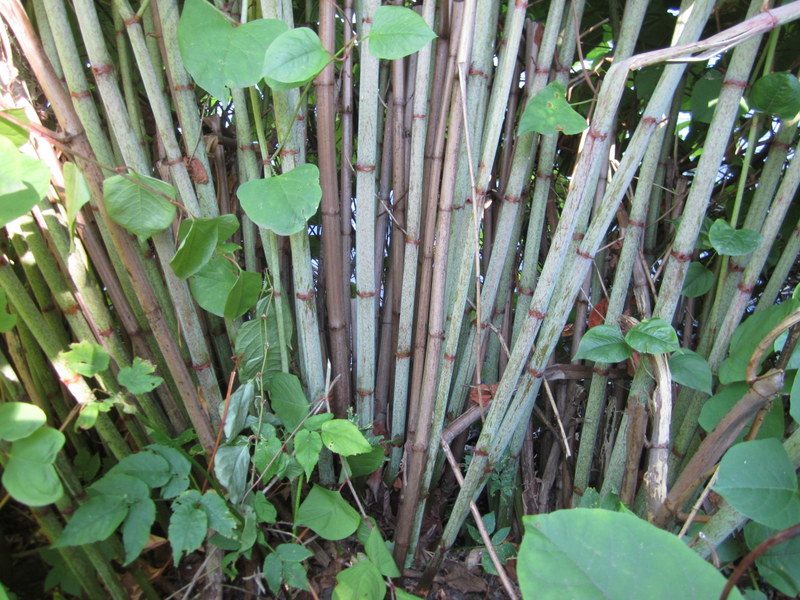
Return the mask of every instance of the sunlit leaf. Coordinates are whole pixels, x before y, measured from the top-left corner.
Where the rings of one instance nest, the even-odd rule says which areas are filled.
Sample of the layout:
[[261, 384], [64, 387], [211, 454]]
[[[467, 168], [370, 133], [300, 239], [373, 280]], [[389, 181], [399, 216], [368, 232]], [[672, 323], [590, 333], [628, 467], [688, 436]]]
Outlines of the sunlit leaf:
[[557, 82], [552, 82], [530, 99], [520, 120], [518, 133], [521, 134], [533, 131], [545, 135], [561, 133], [571, 135], [579, 133], [586, 129], [588, 125], [585, 118], [575, 111], [566, 100], [566, 92], [563, 85]]
[[664, 320], [659, 318], [651, 318], [641, 322], [631, 329], [625, 336], [625, 342], [639, 352], [652, 354], [667, 353], [678, 349], [679, 346], [677, 334], [672, 326]]
[[306, 526], [325, 539], [332, 540], [344, 539], [355, 532], [360, 522], [360, 517], [357, 511], [344, 500], [339, 492], [330, 491], [315, 484], [297, 511], [296, 524]]
[[103, 183], [103, 196], [109, 216], [118, 224], [135, 235], [142, 241], [171, 226], [178, 208], [169, 200], [175, 200], [176, 192], [172, 185], [157, 179], [137, 174], [131, 174], [127, 176], [117, 175], [105, 179]]
[[774, 115], [785, 120], [794, 118], [800, 111], [800, 83], [794, 74], [782, 72], [767, 74], [756, 81], [753, 85], [748, 96], [748, 100], [750, 107], [758, 111]]
[[326, 65], [330, 59], [329, 52], [323, 47], [318, 35], [308, 28], [302, 27], [289, 30], [279, 35], [267, 50], [264, 59], [264, 74], [270, 78], [283, 83], [306, 81], [316, 76]]
[[50, 180], [50, 173], [48, 167], [43, 161], [29, 156], [19, 151], [12, 141], [4, 137], [0, 137], [0, 227], [25, 214], [35, 205], [45, 197]]
[[367, 49], [376, 58], [393, 60], [398, 59], [416, 52], [437, 36], [429, 27], [422, 17], [412, 10], [406, 7], [385, 5], [379, 7], [373, 16], [372, 27], [368, 35]]
[[618, 327], [611, 325], [600, 325], [587, 330], [582, 338], [575, 358], [611, 363], [623, 361], [630, 357], [632, 352], [621, 333]]

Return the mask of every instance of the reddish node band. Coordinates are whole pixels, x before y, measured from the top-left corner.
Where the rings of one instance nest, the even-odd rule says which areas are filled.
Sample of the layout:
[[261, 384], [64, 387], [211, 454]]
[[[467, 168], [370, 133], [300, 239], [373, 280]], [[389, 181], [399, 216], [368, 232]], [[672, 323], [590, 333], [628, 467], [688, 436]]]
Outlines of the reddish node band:
[[246, 145], [239, 145], [238, 148], [239, 150], [244, 152], [249, 151], [253, 151], [253, 149], [252, 145], [248, 144]]
[[102, 331], [99, 332], [99, 335], [106, 338], [111, 336], [114, 332], [114, 328], [109, 328], [109, 329]]
[[771, 144], [771, 148], [775, 148], [784, 150], [788, 150], [789, 146], [789, 145], [783, 142], [777, 141], [773, 141]]
[[584, 239], [585, 235], [582, 233], [573, 233], [572, 238], [575, 242], [576, 241]]
[[521, 197], [519, 196], [510, 196], [506, 195], [503, 199], [507, 202], [512, 204], [516, 204], [521, 202]]
[[591, 128], [590, 128], [588, 132], [589, 137], [593, 139], [602, 141], [606, 139], [608, 134], [600, 132]]
[[191, 91], [195, 89], [195, 87], [193, 83], [188, 83], [190, 84], [185, 84], [173, 86], [173, 91]]
[[361, 23], [372, 23], [372, 19], [369, 17], [363, 17], [361, 21], [363, 22]]
[[62, 383], [63, 383], [67, 386], [73, 385], [78, 383], [81, 379], [81, 378], [80, 374], [75, 374], [71, 376], [66, 378], [61, 379]]
[[164, 161], [163, 164], [170, 167], [176, 165], [180, 163], [183, 163], [183, 157], [179, 157], [179, 158], [169, 161]]
[[421, 243], [421, 239], [417, 238], [413, 238], [406, 236], [405, 238], [405, 242], [412, 245], [419, 246]]
[[403, 359], [410, 358], [412, 354], [410, 350], [405, 352], [399, 352], [395, 353], [395, 357], [398, 359]]
[[672, 454], [678, 458], [683, 459], [685, 455], [682, 453], [678, 451], [673, 447], [671, 450], [671, 454]]
[[356, 291], [356, 295], [361, 298], [368, 298], [376, 296], [378, 292], [378, 290], [373, 290], [375, 291], [368, 292], [364, 292]]
[[292, 156], [297, 155], [299, 154], [299, 150], [295, 149], [282, 149], [279, 153], [280, 156]]
[[729, 268], [731, 272], [742, 272], [744, 271], [744, 267], [738, 263], [733, 261], [732, 260], [729, 264]]
[[92, 70], [95, 76], [105, 75], [114, 71], [113, 65], [107, 64], [92, 66]]
[[550, 72], [550, 68], [540, 67], [537, 66], [535, 69], [535, 73], [540, 74], [549, 74]]
[[91, 91], [88, 90], [84, 90], [79, 92], [74, 92], [74, 91], [70, 93], [71, 97], [78, 99], [86, 98], [91, 96]]
[[75, 314], [79, 309], [79, 305], [76, 303], [74, 303], [62, 311], [66, 314], [69, 315]]
[[295, 298], [299, 300], [304, 302], [313, 299], [314, 295], [313, 289], [311, 292], [307, 294], [299, 293], [295, 293]]
[[430, 337], [431, 337], [435, 339], [444, 340], [444, 333], [445, 332], [442, 331], [438, 332], [429, 332]]
[[135, 14], [132, 18], [123, 21], [124, 25], [127, 27], [134, 25], [140, 22], [141, 21], [141, 17], [140, 16]]
[[538, 173], [537, 171], [536, 176], [536, 178], [539, 179], [545, 179], [545, 180], [554, 178], [552, 172]]
[[470, 68], [468, 72], [469, 75], [474, 76], [472, 75], [483, 77], [481, 78], [488, 79], [488, 75], [483, 71], [479, 69], [474, 68]]
[[579, 249], [576, 249], [576, 254], [581, 257], [587, 260], [593, 260], [593, 256], [587, 253], [583, 252]]
[[372, 172], [376, 169], [374, 165], [364, 165], [356, 163], [354, 167], [356, 171], [365, 172]]
[[485, 450], [480, 449], [476, 449], [474, 453], [479, 456], [488, 456], [488, 452]]
[[726, 78], [723, 82], [723, 86], [730, 86], [742, 89], [746, 87], [747, 83], [748, 82], [736, 79], [730, 79]]
[[542, 320], [547, 316], [546, 312], [544, 313], [537, 311], [533, 309], [529, 309], [528, 314], [528, 315], [537, 319]]
[[412, 115], [412, 119], [423, 119], [427, 118], [427, 114], [425, 113], [415, 113], [413, 114]]
[[673, 250], [669, 253], [674, 259], [680, 262], [686, 262], [691, 260], [691, 254], [679, 252]]
[[641, 228], [643, 228], [647, 225], [644, 222], [635, 220], [629, 220], [628, 223], [629, 225], [634, 226]]
[[55, 308], [52, 304], [48, 304], [48, 305], [42, 307], [41, 310], [42, 313], [47, 313], [52, 312]]
[[531, 368], [529, 368], [525, 370], [528, 374], [535, 378], [540, 378], [544, 377], [544, 373], [539, 371], [537, 371]]
[[273, 289], [272, 295], [273, 293], [273, 297], [278, 299], [282, 297], [282, 293], [280, 291], [274, 290]]
[[356, 394], [361, 397], [367, 397], [373, 395], [373, 391], [369, 390], [356, 389]]
[[456, 358], [456, 356], [445, 353], [444, 356], [444, 360], [451, 362], [455, 360]]
[[520, 287], [518, 290], [518, 293], [523, 296], [532, 297], [534, 293], [534, 290], [532, 289]]
[[600, 376], [608, 377], [609, 373], [609, 369], [600, 369], [596, 367], [592, 368], [592, 372]]
[[211, 362], [210, 358], [209, 360], [201, 364], [196, 364], [192, 363], [191, 365], [192, 369], [196, 371], [197, 372], [204, 370], [209, 367], [210, 367], [211, 363]]
[[657, 122], [658, 122], [656, 118], [651, 116], [650, 116], [642, 118], [642, 122], [651, 125], [657, 124]]
[[754, 286], [750, 285], [745, 285], [741, 283], [737, 285], [737, 289], [744, 294], [750, 295], [752, 294], [754, 290]]

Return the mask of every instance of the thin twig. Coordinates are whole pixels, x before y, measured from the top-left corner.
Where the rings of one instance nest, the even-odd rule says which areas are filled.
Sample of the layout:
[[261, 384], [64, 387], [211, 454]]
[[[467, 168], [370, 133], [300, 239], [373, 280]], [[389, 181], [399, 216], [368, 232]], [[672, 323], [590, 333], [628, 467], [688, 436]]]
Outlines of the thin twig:
[[565, 457], [569, 459], [572, 455], [570, 450], [566, 434], [557, 408], [549, 385], [545, 378], [543, 381], [547, 397], [556, 419], [559, 430], [565, 450]]

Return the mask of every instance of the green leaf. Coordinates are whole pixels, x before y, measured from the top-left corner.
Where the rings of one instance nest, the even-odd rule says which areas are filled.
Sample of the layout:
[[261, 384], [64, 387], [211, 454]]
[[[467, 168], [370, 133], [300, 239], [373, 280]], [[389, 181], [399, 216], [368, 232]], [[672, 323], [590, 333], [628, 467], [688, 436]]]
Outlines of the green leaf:
[[288, 236], [304, 230], [308, 219], [315, 214], [319, 205], [322, 193], [319, 181], [319, 170], [315, 165], [302, 164], [287, 173], [263, 179], [249, 181], [240, 186], [237, 192], [242, 208], [250, 219], [259, 226], [267, 228], [279, 235]]
[[412, 10], [403, 6], [379, 6], [374, 15], [372, 21], [372, 27], [367, 37], [367, 49], [375, 58], [392, 60], [401, 58], [416, 52], [437, 36], [428, 26], [422, 17]]
[[52, 465], [58, 453], [64, 445], [65, 437], [60, 431], [47, 427], [39, 427], [29, 435], [12, 442], [2, 476], [2, 482], [8, 493], [19, 502], [32, 506], [44, 506], [58, 500], [63, 494], [62, 485]]
[[678, 338], [676, 333], [672, 326], [664, 320], [659, 318], [651, 318], [641, 322], [631, 329], [625, 336], [625, 340], [629, 346], [642, 353], [657, 354], [671, 352], [679, 348]]
[[623, 361], [631, 356], [631, 350], [618, 328], [613, 325], [599, 325], [589, 329], [582, 338], [575, 358], [611, 363]]
[[289, 83], [307, 81], [316, 76], [327, 64], [331, 58], [328, 52], [323, 46], [318, 36], [309, 28], [302, 27], [286, 31], [278, 36], [273, 44], [269, 46], [264, 57], [264, 74], [270, 78], [282, 83]]
[[115, 531], [127, 516], [129, 510], [129, 506], [124, 497], [113, 495], [100, 495], [92, 497], [77, 509], [67, 524], [60, 538], [52, 546], [59, 547], [82, 545], [106, 539]]
[[[281, 372], [280, 344], [275, 302], [281, 301], [283, 310], [284, 330], [287, 337], [291, 338], [293, 327], [291, 316], [291, 310], [285, 298], [275, 299], [268, 295], [257, 303], [254, 319], [244, 322], [237, 333], [235, 345], [235, 355], [242, 355], [239, 367], [239, 376], [241, 381], [246, 381], [258, 375], [262, 378], [264, 386], [268, 384], [273, 374]], [[291, 339], [287, 339], [286, 343], [291, 345]]]
[[185, 279], [197, 273], [212, 257], [218, 242], [217, 237], [218, 224], [215, 219], [187, 219], [181, 223], [179, 234], [180, 244], [170, 263], [173, 270], [178, 278]]
[[218, 480], [228, 491], [230, 500], [236, 504], [243, 495], [246, 488], [248, 471], [250, 463], [250, 450], [248, 440], [240, 436], [233, 444], [220, 446], [215, 457], [214, 470]]
[[295, 456], [297, 460], [303, 468], [307, 479], [310, 480], [313, 471], [319, 459], [321, 450], [323, 446], [321, 437], [318, 432], [301, 429], [296, 434], [294, 440]]
[[276, 522], [277, 518], [277, 511], [273, 504], [269, 502], [263, 494], [257, 492], [253, 494], [253, 507], [259, 522], [267, 524], [272, 524]]
[[176, 497], [187, 489], [189, 485], [188, 476], [191, 470], [191, 463], [181, 452], [174, 448], [159, 444], [151, 444], [146, 448], [164, 458], [169, 463], [170, 469], [170, 479], [162, 488], [161, 493], [162, 497], [167, 499]]
[[739, 325], [731, 338], [729, 356], [721, 363], [718, 375], [721, 383], [726, 384], [738, 381], [744, 381], [747, 365], [755, 349], [762, 339], [777, 325], [792, 312], [800, 308], [800, 301], [794, 300], [787, 300], [780, 304], [772, 306], [754, 313]]
[[215, 256], [198, 271], [189, 281], [190, 288], [195, 301], [205, 310], [220, 317], [224, 317], [226, 303], [231, 290], [236, 283], [240, 269], [222, 256]]
[[790, 394], [790, 414], [796, 423], [800, 423], [800, 372], [795, 372], [793, 383]]
[[20, 402], [8, 402], [0, 405], [0, 439], [12, 442], [28, 436], [45, 424], [46, 420], [46, 416], [42, 409], [32, 404]]
[[253, 457], [253, 462], [258, 472], [262, 474], [263, 478], [267, 480], [280, 473], [286, 468], [288, 459], [287, 455], [282, 452], [282, 445], [279, 439], [275, 437], [263, 438], [257, 441]]
[[395, 562], [391, 553], [387, 548], [382, 536], [377, 526], [373, 525], [368, 534], [364, 543], [365, 551], [370, 560], [375, 564], [381, 574], [384, 576], [392, 578], [402, 576]]
[[283, 578], [288, 586], [308, 591], [310, 589], [305, 569], [302, 564], [294, 562], [284, 562], [282, 564], [282, 570]]
[[782, 119], [787, 120], [794, 118], [800, 111], [800, 83], [795, 75], [787, 72], [766, 74], [754, 83], [748, 96], [748, 102], [751, 108], [758, 111], [774, 115]]
[[258, 273], [241, 270], [239, 276], [229, 292], [224, 307], [223, 316], [227, 319], [233, 320], [242, 315], [255, 305], [259, 297], [262, 287], [262, 276]]
[[[12, 142], [14, 146], [18, 148], [24, 145], [29, 140], [29, 134], [26, 128], [11, 121], [4, 117], [7, 115], [23, 123], [30, 124], [23, 108], [12, 108], [10, 109], [4, 109], [0, 114], [0, 137], [4, 138]], [[72, 164], [66, 162], [64, 170], [66, 176], [66, 164]]]
[[[713, 566], [702, 559], [675, 536], [632, 515], [599, 509], [569, 509], [546, 514], [523, 517], [525, 532], [517, 560], [517, 571], [523, 598], [589, 600], [604, 598], [629, 598], [633, 589], [636, 597], [651, 600], [672, 600], [676, 598], [718, 598], [727, 581]], [[729, 597], [742, 599], [735, 588]]]
[[294, 431], [308, 413], [309, 403], [304, 393], [299, 379], [294, 375], [286, 373], [274, 373], [267, 387], [269, 393], [272, 410], [276, 414], [288, 431]]
[[723, 457], [720, 463], [717, 481], [714, 488], [732, 507], [750, 519], [776, 529], [782, 529], [800, 522], [800, 500], [797, 478], [793, 465], [781, 443], [775, 439], [765, 439], [740, 443], [730, 448]]
[[747, 229], [743, 229], [737, 230], [733, 228], [723, 219], [717, 219], [710, 228], [709, 235], [712, 246], [721, 255], [737, 256], [751, 254], [757, 247], [761, 240], [761, 236], [758, 232]]
[[88, 377], [92, 377], [97, 374], [107, 369], [110, 361], [110, 357], [105, 349], [101, 345], [86, 341], [70, 344], [70, 351], [61, 351], [61, 356], [66, 362], [67, 367], [74, 372]]
[[229, 442], [241, 432], [245, 427], [250, 408], [252, 407], [255, 396], [255, 386], [253, 381], [249, 381], [238, 388], [231, 396], [227, 414], [223, 429], [225, 436], [225, 440]]
[[178, 565], [184, 553], [191, 553], [202, 545], [208, 529], [208, 521], [206, 510], [201, 506], [192, 502], [174, 502], [173, 507], [173, 513], [170, 519], [168, 531], [168, 536], [173, 552], [174, 564]]
[[348, 456], [366, 453], [372, 451], [372, 446], [354, 424], [347, 420], [343, 419], [334, 419], [323, 423], [321, 430], [321, 435], [322, 441], [329, 450], [343, 456]]
[[296, 523], [311, 528], [315, 533], [328, 540], [341, 540], [355, 532], [360, 522], [360, 515], [342, 497], [340, 493], [315, 485], [300, 506], [297, 513]]
[[140, 555], [148, 541], [156, 512], [155, 503], [149, 498], [145, 498], [130, 506], [125, 520], [122, 525], [122, 535], [125, 552], [124, 565], [128, 565]]
[[324, 422], [328, 421], [334, 418], [334, 415], [331, 413], [319, 413], [321, 414], [312, 415], [304, 422], [303, 427], [309, 430], [319, 430], [321, 426]]
[[95, 494], [111, 496], [118, 496], [124, 499], [130, 505], [149, 497], [150, 490], [146, 483], [134, 476], [126, 474], [109, 471], [107, 474], [88, 488], [91, 493]]
[[280, 585], [283, 577], [282, 572], [282, 562], [279, 556], [274, 552], [267, 555], [264, 560], [262, 569], [268, 585], [271, 591], [277, 596], [281, 590]]
[[336, 577], [337, 583], [332, 596], [333, 600], [382, 600], [386, 593], [386, 587], [380, 572], [371, 561], [362, 561], [341, 571]]
[[[794, 537], [767, 549], [756, 561], [759, 576], [772, 586], [788, 597], [795, 598], [800, 594], [800, 563], [797, 559], [800, 554], [800, 537]], [[755, 522], [749, 522], [744, 528], [744, 535], [748, 548], [753, 549], [778, 531]]]
[[0, 226], [3, 226], [26, 213], [45, 197], [50, 181], [49, 169], [43, 161], [24, 154], [17, 149], [13, 142], [6, 138], [0, 136]]
[[63, 169], [65, 188], [65, 202], [69, 232], [72, 237], [75, 233], [75, 224], [78, 213], [83, 205], [89, 202], [91, 198], [88, 186], [80, 170], [71, 161], [63, 164]]
[[17, 314], [10, 314], [7, 310], [7, 298], [4, 290], [0, 290], [0, 333], [5, 333], [11, 331], [17, 323]]
[[379, 445], [373, 447], [369, 452], [345, 457], [345, 459], [350, 470], [350, 477], [359, 477], [365, 475], [369, 475], [373, 473], [382, 466], [386, 459], [383, 447]]
[[117, 379], [120, 385], [124, 386], [131, 393], [136, 395], [149, 393], [163, 383], [163, 378], [151, 374], [155, 371], [155, 366], [150, 362], [139, 357], [135, 357], [131, 366], [120, 369]]
[[[721, 389], [718, 393], [707, 400], [703, 405], [698, 422], [706, 431], [711, 431], [741, 398], [749, 387], [743, 383], [735, 383]], [[755, 439], [763, 439], [770, 438], [783, 439], [784, 430], [785, 428], [783, 410], [783, 404], [779, 397], [773, 401], [772, 406], [765, 416], [757, 435]], [[749, 428], [749, 423], [737, 437], [736, 442], [742, 441]]]
[[169, 481], [172, 476], [171, 468], [166, 459], [155, 453], [147, 451], [142, 451], [123, 458], [122, 460], [109, 470], [108, 474], [124, 474], [132, 476], [142, 481], [151, 489], [165, 485]]
[[693, 121], [701, 123], [710, 123], [713, 117], [722, 87], [723, 82], [718, 71], [714, 70], [709, 70], [695, 83], [692, 92], [690, 103], [691, 116]]
[[684, 386], [710, 394], [712, 393], [712, 375], [710, 367], [707, 361], [697, 353], [687, 349], [679, 348], [669, 357], [669, 365], [672, 377], [674, 381]]
[[688, 269], [681, 293], [685, 296], [691, 298], [695, 298], [703, 295], [710, 290], [714, 282], [714, 273], [698, 262], [691, 262]]
[[414, 595], [399, 588], [395, 588], [395, 592], [397, 600], [423, 600], [418, 596]]
[[230, 537], [234, 535], [234, 529], [236, 528], [237, 522], [230, 510], [228, 503], [213, 490], [208, 490], [201, 498], [200, 503], [205, 509], [208, 520], [208, 526], [222, 535], [226, 537]]
[[178, 208], [169, 200], [175, 200], [176, 192], [172, 185], [157, 179], [133, 173], [127, 176], [117, 175], [105, 179], [103, 183], [104, 201], [111, 219], [143, 241], [171, 226]]
[[545, 135], [561, 133], [572, 135], [584, 131], [588, 126], [585, 118], [575, 111], [566, 100], [566, 92], [564, 86], [557, 82], [552, 82], [530, 99], [521, 117], [518, 135], [533, 131]]
[[285, 543], [277, 546], [275, 550], [282, 561], [295, 562], [301, 562], [313, 556], [313, 552], [309, 551], [306, 547], [300, 544], [290, 543]]
[[178, 29], [178, 40], [181, 56], [187, 69], [197, 83], [218, 99], [224, 100], [230, 95], [226, 88], [240, 88], [256, 84], [264, 75], [264, 56], [271, 43], [289, 27], [281, 21], [272, 19], [258, 19], [235, 27], [221, 12], [203, 0], [187, 0], [180, 19]]

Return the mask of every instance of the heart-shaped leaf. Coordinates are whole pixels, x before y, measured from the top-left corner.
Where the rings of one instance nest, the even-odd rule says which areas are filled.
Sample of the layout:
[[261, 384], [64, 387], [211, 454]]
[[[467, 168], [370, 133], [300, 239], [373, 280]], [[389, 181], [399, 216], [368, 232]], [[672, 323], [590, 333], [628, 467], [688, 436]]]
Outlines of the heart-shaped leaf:
[[677, 350], [679, 346], [677, 334], [671, 325], [663, 319], [657, 318], [651, 318], [643, 321], [638, 324], [627, 333], [624, 340], [633, 348], [639, 352], [653, 354], [666, 353]]
[[184, 279], [196, 274], [211, 258], [217, 245], [217, 226], [216, 219], [187, 219], [181, 223], [179, 234], [180, 244], [170, 264], [177, 277]]
[[65, 185], [65, 200], [69, 232], [74, 236], [74, 227], [78, 212], [83, 205], [90, 201], [90, 194], [87, 183], [81, 172], [74, 163], [69, 162], [64, 164], [63, 170]]
[[297, 511], [296, 524], [306, 526], [325, 539], [332, 540], [341, 540], [355, 532], [360, 522], [360, 517], [357, 511], [344, 500], [339, 492], [327, 490], [315, 484]]
[[42, 409], [32, 404], [23, 402], [8, 402], [0, 405], [0, 439], [12, 442], [28, 436], [40, 427], [46, 423], [46, 415]]
[[274, 40], [289, 28], [281, 20], [269, 19], [258, 19], [236, 27], [224, 15], [205, 0], [187, 0], [179, 22], [178, 33], [179, 48], [186, 68], [198, 84], [218, 99], [226, 99], [230, 95], [226, 88], [245, 87], [256, 84], [264, 75], [264, 60], [266, 51]]
[[103, 183], [104, 200], [110, 217], [118, 224], [135, 235], [143, 241], [155, 234], [168, 228], [172, 223], [176, 213], [176, 206], [166, 198], [174, 200], [176, 196], [175, 189], [169, 184], [160, 180], [136, 174], [126, 176], [116, 175], [106, 179]]
[[60, 431], [47, 427], [40, 427], [29, 435], [12, 443], [2, 477], [2, 483], [8, 493], [18, 501], [31, 506], [43, 506], [56, 501], [62, 496], [63, 490], [59, 479], [52, 465], [58, 453], [64, 445], [65, 437]]
[[319, 205], [322, 193], [319, 181], [319, 170], [315, 165], [303, 164], [284, 174], [264, 179], [252, 180], [240, 186], [237, 193], [244, 211], [253, 222], [280, 235], [288, 236], [301, 231], [305, 228], [307, 220], [315, 213]]
[[743, 229], [737, 230], [732, 227], [723, 219], [717, 219], [710, 228], [709, 233], [710, 242], [714, 249], [721, 255], [737, 256], [749, 254], [755, 250], [761, 240], [761, 235], [757, 232], [747, 229]]
[[261, 274], [247, 271], [240, 271], [239, 276], [229, 292], [225, 304], [223, 316], [227, 319], [233, 320], [244, 314], [248, 310], [255, 305], [257, 301], [262, 288], [262, 278]]
[[29, 134], [27, 129], [5, 117], [7, 115], [12, 118], [23, 123], [30, 123], [23, 108], [11, 108], [0, 112], [0, 137], [6, 138], [13, 143], [16, 147], [20, 147], [28, 141]]
[[313, 78], [326, 66], [330, 59], [329, 53], [323, 46], [317, 34], [308, 28], [296, 28], [285, 32], [278, 36], [274, 44], [270, 45], [264, 58], [264, 74], [277, 82], [284, 83], [304, 82]]
[[612, 363], [626, 360], [631, 354], [631, 350], [618, 328], [612, 325], [599, 325], [588, 330], [582, 338], [575, 358]]
[[682, 290], [683, 295], [690, 298], [695, 298], [703, 295], [709, 291], [714, 282], [714, 273], [698, 262], [692, 262], [689, 266], [684, 282]]
[[0, 227], [25, 214], [35, 205], [45, 197], [50, 180], [49, 170], [44, 162], [20, 152], [11, 140], [0, 136]]
[[393, 60], [404, 57], [416, 52], [437, 36], [428, 26], [423, 18], [411, 9], [403, 6], [380, 6], [375, 12], [372, 23], [372, 27], [368, 35], [367, 47], [370, 53], [377, 58]]
[[782, 119], [792, 119], [800, 110], [800, 83], [795, 75], [783, 72], [768, 74], [756, 81], [752, 87], [748, 99], [751, 108], [765, 113], [772, 114]]
[[343, 456], [348, 456], [362, 454], [372, 451], [372, 447], [363, 435], [355, 425], [346, 419], [333, 419], [322, 424], [321, 431], [322, 441], [329, 450]]
[[709, 364], [702, 356], [688, 349], [680, 348], [673, 353], [669, 360], [669, 365], [672, 378], [675, 382], [687, 387], [705, 392], [710, 395], [712, 391], [712, 376]]
[[557, 82], [552, 82], [536, 94], [528, 103], [521, 118], [519, 128], [519, 134], [533, 131], [544, 135], [562, 133], [569, 135], [580, 133], [587, 128], [586, 119], [574, 110], [566, 100], [566, 94], [564, 86]]

